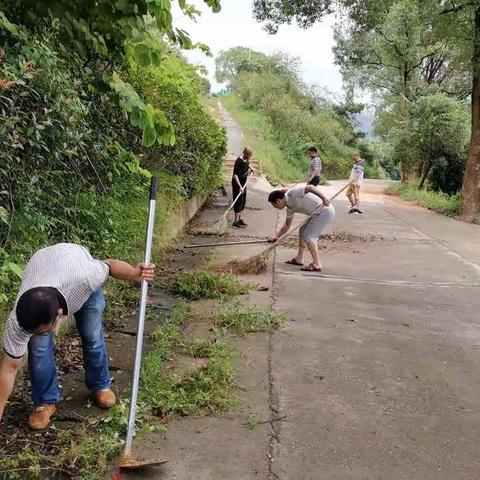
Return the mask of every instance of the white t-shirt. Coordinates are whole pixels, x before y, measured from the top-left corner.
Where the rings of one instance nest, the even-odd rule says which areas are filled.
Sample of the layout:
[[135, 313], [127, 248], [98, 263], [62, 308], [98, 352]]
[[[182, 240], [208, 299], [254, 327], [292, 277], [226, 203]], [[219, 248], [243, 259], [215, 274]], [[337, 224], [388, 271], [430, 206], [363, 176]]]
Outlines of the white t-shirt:
[[21, 285], [14, 308], [7, 320], [4, 337], [4, 350], [10, 357], [19, 358], [26, 354], [28, 342], [32, 334], [22, 329], [18, 323], [15, 311], [18, 300], [25, 291], [37, 287], [54, 287], [63, 295], [67, 304], [69, 315], [77, 312], [84, 304], [92, 293], [101, 287], [109, 276], [109, 268], [107, 264], [99, 260], [93, 259], [88, 250], [80, 245], [65, 243], [61, 243], [38, 250], [31, 258], [24, 271]]
[[351, 172], [349, 180], [354, 182], [353, 183], [359, 186], [363, 186], [364, 170], [364, 166], [365, 162], [363, 159], [359, 159], [353, 166]]
[[309, 216], [315, 213], [323, 203], [321, 199], [316, 195], [312, 193], [305, 193], [305, 189], [306, 185], [302, 185], [296, 186], [288, 190], [285, 195], [286, 196], [287, 212], [287, 218], [292, 218], [295, 213], [301, 213]]

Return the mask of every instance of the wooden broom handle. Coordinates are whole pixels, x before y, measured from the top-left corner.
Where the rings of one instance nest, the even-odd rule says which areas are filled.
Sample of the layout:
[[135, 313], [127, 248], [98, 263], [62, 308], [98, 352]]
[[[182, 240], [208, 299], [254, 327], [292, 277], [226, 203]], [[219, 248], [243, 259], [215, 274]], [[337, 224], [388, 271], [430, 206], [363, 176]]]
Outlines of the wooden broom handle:
[[[280, 244], [289, 236], [296, 231], [306, 224], [312, 217], [320, 212], [325, 207], [323, 203], [319, 208], [315, 210], [315, 212], [306, 218], [306, 219], [291, 230], [286, 233], [270, 246], [264, 252], [268, 252], [276, 248]], [[342, 193], [352, 182], [350, 181], [329, 199], [329, 202], [333, 201], [336, 197]]]
[[251, 173], [248, 177], [246, 182], [243, 188], [223, 215], [224, 216], [226, 216], [233, 207], [239, 198], [243, 193], [250, 180], [253, 175], [253, 173]]

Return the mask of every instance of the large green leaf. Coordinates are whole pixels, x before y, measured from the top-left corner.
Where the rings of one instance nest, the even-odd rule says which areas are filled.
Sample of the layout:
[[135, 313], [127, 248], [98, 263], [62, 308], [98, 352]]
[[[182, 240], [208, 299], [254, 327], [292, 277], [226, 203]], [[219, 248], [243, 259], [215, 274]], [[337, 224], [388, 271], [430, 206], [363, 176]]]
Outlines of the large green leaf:
[[142, 143], [145, 147], [151, 147], [155, 142], [157, 137], [155, 128], [150, 126], [148, 126], [143, 130]]

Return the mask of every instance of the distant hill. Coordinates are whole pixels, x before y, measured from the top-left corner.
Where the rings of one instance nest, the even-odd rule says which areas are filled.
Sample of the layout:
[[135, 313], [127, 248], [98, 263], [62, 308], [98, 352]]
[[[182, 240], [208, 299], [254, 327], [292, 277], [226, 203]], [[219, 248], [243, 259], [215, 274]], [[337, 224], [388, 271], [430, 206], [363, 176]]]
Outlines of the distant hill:
[[359, 130], [367, 135], [367, 137], [373, 137], [374, 112], [366, 110], [358, 114], [354, 115], [354, 118], [357, 123]]

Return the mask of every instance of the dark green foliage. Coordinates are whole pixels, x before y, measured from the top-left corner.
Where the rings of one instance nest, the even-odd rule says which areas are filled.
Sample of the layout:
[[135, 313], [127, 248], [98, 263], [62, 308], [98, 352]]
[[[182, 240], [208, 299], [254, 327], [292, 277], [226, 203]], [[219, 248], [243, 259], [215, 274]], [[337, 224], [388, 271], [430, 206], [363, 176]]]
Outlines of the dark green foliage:
[[134, 77], [139, 86], [145, 91], [155, 107], [164, 111], [167, 118], [174, 125], [177, 139], [173, 146], [158, 146], [150, 150], [144, 158], [147, 166], [158, 166], [165, 169], [171, 173], [182, 177], [184, 190], [189, 197], [209, 190], [221, 184], [221, 166], [226, 150], [226, 133], [207, 113], [201, 102], [201, 96], [205, 90], [204, 78], [198, 76], [193, 66], [188, 65], [180, 56], [173, 53], [165, 57], [160, 66], [153, 68], [139, 68]]
[[[32, 39], [25, 34], [8, 42], [0, 66], [0, 75], [12, 83], [0, 94], [0, 156], [1, 160], [0, 179], [4, 192], [0, 199], [1, 205], [7, 212], [7, 221], [1, 228], [6, 242], [18, 240], [28, 252], [52, 239], [73, 238], [77, 235], [85, 236], [85, 226], [97, 221], [96, 203], [98, 195], [106, 193], [113, 177], [139, 173], [135, 156], [124, 156], [119, 146], [131, 133], [115, 103], [107, 96], [96, 92], [92, 86], [84, 82], [80, 60], [72, 55], [68, 64], [54, 49], [54, 34], [49, 38], [42, 35]], [[105, 212], [101, 212], [103, 223]]]
[[429, 182], [433, 189], [451, 195], [456, 195], [461, 189], [463, 177], [465, 169], [465, 159], [458, 155], [453, 155], [451, 156], [445, 156], [433, 166], [428, 177]]
[[[215, 189], [226, 144], [224, 131], [210, 117], [200, 103], [206, 84], [185, 60], [159, 40], [155, 43], [162, 51], [162, 63], [157, 66], [137, 65], [137, 55], [114, 57], [118, 67], [137, 89], [129, 96], [120, 97], [134, 87], [118, 78], [112, 91], [103, 80], [104, 60], [94, 53], [85, 60], [84, 51], [65, 41], [64, 34], [57, 21], [38, 20], [33, 31], [11, 23], [0, 11], [0, 303], [9, 301], [19, 280], [20, 268], [34, 251], [43, 246], [61, 241], [77, 242], [86, 245], [97, 256], [122, 256], [130, 260], [139, 260], [136, 251], [143, 241], [149, 171], [145, 167], [161, 176], [157, 237], [159, 242], [169, 239], [169, 223], [174, 210], [182, 200], [195, 194], [203, 194]], [[125, 113], [133, 99], [158, 120], [162, 114], [176, 137], [176, 144], [161, 151], [143, 147], [149, 129], [132, 127], [132, 109], [128, 118]], [[144, 120], [138, 117], [138, 126]]]

